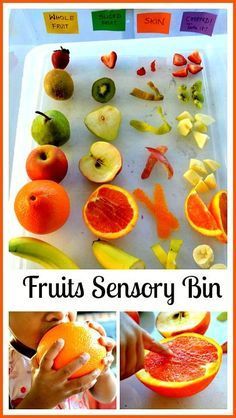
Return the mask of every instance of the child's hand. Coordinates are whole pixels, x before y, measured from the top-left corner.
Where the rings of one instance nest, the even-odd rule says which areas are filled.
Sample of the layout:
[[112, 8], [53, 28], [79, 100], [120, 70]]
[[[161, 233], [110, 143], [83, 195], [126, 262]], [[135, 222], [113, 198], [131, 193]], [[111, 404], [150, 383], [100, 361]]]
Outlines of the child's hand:
[[89, 355], [84, 353], [64, 367], [56, 371], [53, 368], [54, 361], [58, 354], [62, 350], [64, 343], [63, 339], [58, 339], [45, 354], [38, 365], [36, 356], [32, 357], [33, 376], [31, 389], [23, 401], [19, 404], [18, 408], [49, 409], [54, 408], [59, 403], [64, 401], [71, 396], [87, 390], [94, 386], [100, 373], [100, 370], [95, 370], [84, 376], [69, 380], [69, 377], [89, 360]]
[[106, 336], [106, 333], [104, 329], [100, 324], [93, 321], [86, 321], [89, 327], [93, 328], [94, 329], [98, 332], [99, 332], [101, 336], [98, 340], [99, 343], [106, 348], [107, 354], [105, 358], [102, 361], [105, 367], [104, 368], [101, 374], [102, 374], [106, 373], [109, 369], [114, 359], [114, 357], [111, 353], [116, 344], [114, 340], [113, 339]]
[[134, 374], [143, 367], [144, 357], [144, 349], [145, 349], [165, 355], [171, 355], [170, 350], [163, 345], [157, 342], [142, 328], [132, 319], [125, 313], [121, 313], [120, 316], [121, 320], [120, 337], [120, 376], [122, 380]]

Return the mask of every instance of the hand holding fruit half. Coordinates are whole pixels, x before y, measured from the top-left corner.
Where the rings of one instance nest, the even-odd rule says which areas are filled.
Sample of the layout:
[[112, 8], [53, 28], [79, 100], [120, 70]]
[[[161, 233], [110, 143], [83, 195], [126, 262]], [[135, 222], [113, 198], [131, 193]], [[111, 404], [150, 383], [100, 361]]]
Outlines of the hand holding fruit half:
[[121, 318], [120, 325], [121, 323], [120, 336], [120, 373], [121, 379], [125, 379], [134, 374], [143, 367], [144, 357], [144, 349], [146, 349], [156, 353], [159, 353], [164, 356], [169, 356], [172, 354], [170, 350], [154, 340], [150, 335], [125, 313], [121, 313]]

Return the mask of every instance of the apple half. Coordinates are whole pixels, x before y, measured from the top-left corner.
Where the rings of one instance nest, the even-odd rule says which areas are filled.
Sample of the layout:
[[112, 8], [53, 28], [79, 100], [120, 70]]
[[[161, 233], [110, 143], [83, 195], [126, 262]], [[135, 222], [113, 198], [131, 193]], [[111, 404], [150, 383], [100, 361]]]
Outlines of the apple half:
[[93, 143], [90, 149], [89, 154], [81, 158], [79, 162], [79, 168], [82, 174], [89, 180], [96, 183], [107, 183], [113, 180], [122, 169], [122, 157], [120, 151], [113, 145], [107, 142], [103, 141], [98, 141]]
[[192, 332], [200, 334], [204, 334], [208, 328], [210, 321], [211, 316], [210, 312], [188, 311], [176, 311], [174, 312], [160, 312], [156, 319], [156, 327], [160, 334], [166, 338], [187, 332]]

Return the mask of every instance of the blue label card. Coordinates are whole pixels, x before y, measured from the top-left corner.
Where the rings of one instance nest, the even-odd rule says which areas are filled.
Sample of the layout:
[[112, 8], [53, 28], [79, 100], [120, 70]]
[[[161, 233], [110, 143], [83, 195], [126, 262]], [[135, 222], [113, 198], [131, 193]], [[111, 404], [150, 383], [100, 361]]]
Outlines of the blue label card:
[[191, 32], [199, 33], [211, 36], [213, 32], [215, 23], [217, 16], [216, 14], [205, 12], [183, 12], [182, 20], [181, 24], [180, 31]]

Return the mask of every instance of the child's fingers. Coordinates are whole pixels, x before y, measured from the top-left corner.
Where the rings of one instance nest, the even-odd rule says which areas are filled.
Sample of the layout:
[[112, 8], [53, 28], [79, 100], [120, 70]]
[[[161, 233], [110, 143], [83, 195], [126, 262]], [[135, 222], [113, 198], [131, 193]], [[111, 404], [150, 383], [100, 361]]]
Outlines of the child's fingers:
[[106, 335], [106, 333], [104, 329], [99, 323], [92, 321], [86, 321], [88, 326], [94, 329], [98, 332], [99, 332], [100, 335], [105, 337]]
[[171, 355], [173, 354], [171, 350], [168, 348], [163, 345], [165, 344], [161, 344], [155, 341], [147, 332], [143, 330], [142, 336], [143, 338], [143, 342], [144, 348], [150, 351], [151, 351], [165, 355]]
[[37, 369], [39, 366], [38, 357], [37, 359], [37, 354], [35, 354], [31, 359], [31, 366], [32, 370]]
[[63, 347], [64, 345], [64, 340], [62, 339], [58, 339], [58, 340], [54, 342], [50, 348], [43, 356], [40, 362], [40, 369], [43, 370], [48, 371], [52, 369], [54, 361], [57, 356]]
[[91, 388], [96, 382], [101, 372], [99, 369], [96, 369], [84, 376], [70, 380], [65, 384], [65, 387], [68, 392], [72, 392], [77, 393], [85, 391], [87, 389]]
[[65, 379], [69, 378], [72, 374], [82, 367], [88, 361], [90, 357], [88, 353], [83, 353], [76, 359], [72, 361], [57, 371], [58, 377], [58, 378]]
[[104, 364], [105, 368], [111, 365], [114, 360], [114, 356], [112, 354], [108, 354], [103, 360], [102, 358], [102, 364]]
[[98, 340], [99, 343], [106, 348], [107, 351], [112, 351], [112, 350], [114, 347], [116, 343], [115, 342], [112, 338], [106, 337], [101, 336]]

